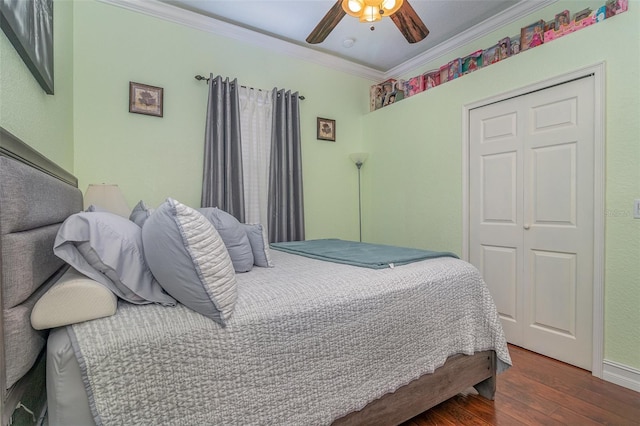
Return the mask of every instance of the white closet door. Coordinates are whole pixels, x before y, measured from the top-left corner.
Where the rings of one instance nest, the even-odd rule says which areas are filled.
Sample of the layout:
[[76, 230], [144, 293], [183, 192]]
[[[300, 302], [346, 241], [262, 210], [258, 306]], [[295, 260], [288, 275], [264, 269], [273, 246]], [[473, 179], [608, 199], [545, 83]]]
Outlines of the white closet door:
[[508, 342], [524, 347], [523, 334], [522, 278], [523, 222], [523, 138], [524, 116], [513, 99], [470, 111], [470, 180], [469, 184], [470, 204], [470, 262], [480, 270], [489, 287], [500, 314]]
[[586, 369], [591, 369], [592, 339], [594, 145], [594, 78], [584, 78], [473, 110], [470, 118], [470, 261], [481, 270], [498, 306], [508, 340], [513, 343]]

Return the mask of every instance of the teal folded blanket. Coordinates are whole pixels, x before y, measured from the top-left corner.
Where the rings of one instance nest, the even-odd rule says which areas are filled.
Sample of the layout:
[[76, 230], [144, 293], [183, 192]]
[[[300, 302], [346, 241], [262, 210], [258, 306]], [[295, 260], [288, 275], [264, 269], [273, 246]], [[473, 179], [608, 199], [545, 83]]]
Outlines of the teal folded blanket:
[[450, 257], [459, 258], [455, 254], [448, 252], [441, 252], [377, 244], [364, 243], [334, 239], [314, 240], [273, 243], [270, 245], [272, 249], [322, 260], [375, 269], [389, 268], [423, 260], [442, 257]]

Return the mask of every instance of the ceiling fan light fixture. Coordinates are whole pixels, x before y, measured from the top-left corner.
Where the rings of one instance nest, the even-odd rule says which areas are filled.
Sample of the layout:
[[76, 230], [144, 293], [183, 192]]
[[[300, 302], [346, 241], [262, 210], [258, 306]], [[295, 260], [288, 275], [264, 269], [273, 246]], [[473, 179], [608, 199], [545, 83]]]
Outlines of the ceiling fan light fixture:
[[368, 22], [368, 23], [380, 21], [382, 18], [379, 7], [377, 6], [371, 6], [367, 5], [364, 9], [362, 13], [359, 18], [360, 22]]
[[394, 8], [396, 3], [396, 1], [394, 0], [384, 0], [382, 3], [382, 8], [386, 10], [390, 10]]
[[373, 23], [379, 21], [385, 16], [389, 16], [395, 25], [409, 43], [416, 43], [426, 38], [429, 31], [408, 0], [337, 0], [305, 40], [310, 44], [321, 44], [346, 14], [358, 18], [360, 22], [368, 23], [371, 30], [375, 28]]
[[384, 11], [384, 16], [389, 16], [393, 14], [398, 11], [398, 9], [402, 6], [403, 2], [403, 0], [385, 0], [380, 4], [380, 9]]
[[398, 10], [403, 5], [403, 0], [342, 0], [342, 7], [345, 12], [351, 16], [359, 18], [360, 22], [368, 22], [368, 23], [380, 21], [383, 16], [390, 16]]
[[364, 1], [362, 0], [343, 0], [343, 8], [345, 11], [353, 16], [359, 16], [360, 13], [364, 7]]

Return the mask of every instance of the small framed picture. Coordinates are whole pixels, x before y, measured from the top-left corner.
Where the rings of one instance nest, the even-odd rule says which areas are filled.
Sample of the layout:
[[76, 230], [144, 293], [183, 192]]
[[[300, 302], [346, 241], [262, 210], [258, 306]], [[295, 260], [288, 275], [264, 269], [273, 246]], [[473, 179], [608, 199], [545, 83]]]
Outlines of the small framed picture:
[[448, 63], [447, 66], [447, 81], [451, 81], [460, 77], [462, 69], [461, 68], [461, 60], [460, 58], [456, 58]]
[[386, 106], [390, 104], [395, 102], [396, 98], [395, 88], [396, 80], [394, 79], [389, 79], [381, 83], [382, 91], [383, 102], [383, 106]]
[[163, 117], [163, 88], [132, 82], [130, 82], [129, 89], [129, 112], [154, 116]]
[[370, 93], [370, 110], [371, 112], [376, 110], [382, 108], [383, 104], [382, 86], [380, 84], [376, 84], [371, 86]]
[[620, 5], [618, 1], [619, 0], [607, 0], [605, 4], [604, 3], [605, 9], [605, 18], [610, 18], [618, 14], [618, 10], [620, 10]]
[[336, 127], [335, 129], [336, 124], [335, 120], [317, 117], [317, 140], [334, 141], [335, 143], [336, 137]]
[[555, 30], [557, 31], [563, 29], [564, 26], [569, 24], [571, 19], [570, 18], [570, 14], [569, 10], [565, 10], [555, 15]]
[[406, 94], [405, 91], [405, 81], [404, 79], [400, 79], [395, 82], [393, 93], [395, 94], [394, 102], [396, 102], [400, 101], [404, 99]]
[[578, 12], [574, 15], [574, 22], [577, 23], [586, 18], [591, 14], [592, 10], [590, 8], [586, 8]]
[[479, 50], [474, 52], [467, 56], [461, 59], [461, 75], [465, 75], [475, 71], [483, 66], [483, 60], [482, 62], [483, 54], [483, 50]]
[[520, 51], [524, 51], [538, 46], [543, 44], [543, 36], [545, 23], [543, 19], [521, 29]]
[[499, 60], [503, 60], [511, 56], [511, 40], [508, 36], [498, 41], [498, 48]]
[[496, 63], [500, 61], [500, 54], [499, 45], [497, 44], [483, 51], [483, 66], [485, 67], [491, 64], [492, 64]]
[[424, 73], [423, 76], [424, 83], [425, 89], [426, 90], [433, 88], [439, 85], [440, 85], [440, 73], [439, 69], [434, 69], [436, 70], [431, 70]]
[[415, 76], [408, 79], [405, 84], [405, 92], [408, 97], [413, 96], [424, 91], [424, 80], [422, 75], [418, 76]]
[[448, 64], [444, 64], [439, 68], [440, 76], [440, 84], [442, 84], [448, 82]]
[[547, 21], [545, 24], [544, 32], [546, 33], [548, 31], [555, 31], [556, 29], [556, 27], [555, 20], [551, 21]]
[[520, 51], [520, 41], [521, 37], [519, 36], [515, 36], [510, 39], [511, 48], [511, 52], [510, 55], [517, 55]]

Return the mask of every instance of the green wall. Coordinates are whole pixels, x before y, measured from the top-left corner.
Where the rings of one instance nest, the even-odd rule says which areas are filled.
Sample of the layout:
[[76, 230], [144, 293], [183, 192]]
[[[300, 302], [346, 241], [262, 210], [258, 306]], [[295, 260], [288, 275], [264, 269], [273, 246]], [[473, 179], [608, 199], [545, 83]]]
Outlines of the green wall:
[[[640, 4], [633, 2], [628, 12], [483, 69], [365, 116], [363, 122], [364, 137], [371, 155], [363, 169], [365, 214], [365, 240], [458, 252], [462, 251], [462, 158], [463, 106], [498, 94], [604, 61], [606, 65], [606, 184], [605, 358], [640, 369], [640, 221], [632, 217], [633, 199], [640, 198], [640, 76]], [[585, 2], [558, 3], [505, 29], [490, 34], [409, 75], [415, 75], [481, 48], [486, 48], [504, 37], [517, 34], [519, 28], [543, 17], [548, 20], [564, 8], [574, 12], [584, 7]]]
[[[299, 91], [307, 99], [301, 102], [303, 171], [307, 238], [335, 236], [347, 239], [357, 239], [357, 176], [355, 167], [348, 158], [348, 154], [361, 149], [361, 118], [367, 110], [369, 81], [237, 41], [94, 1], [75, 2], [74, 15], [74, 74], [75, 172], [83, 189], [90, 183], [108, 182], [120, 184], [131, 207], [141, 198], [154, 207], [169, 196], [193, 206], [200, 206], [207, 85], [194, 79], [195, 74], [210, 74], [237, 77], [240, 84], [269, 90], [275, 86]], [[164, 87], [164, 118], [128, 113], [128, 81]], [[337, 119], [337, 143], [316, 141], [316, 116]]]
[[[241, 84], [266, 89], [276, 86], [298, 90], [308, 98], [301, 103], [307, 237], [314, 238], [333, 236], [348, 239], [357, 239], [357, 173], [347, 154], [364, 149], [372, 154], [363, 168], [364, 237], [371, 241], [460, 252], [462, 247], [462, 105], [603, 61], [606, 65], [606, 207], [605, 359], [640, 369], [640, 220], [631, 219], [632, 200], [640, 197], [640, 99], [640, 23], [639, 3], [632, 0], [629, 12], [378, 111], [368, 114], [369, 81], [250, 45], [97, 2], [55, 0], [54, 28], [56, 96], [45, 95], [2, 33], [0, 39], [0, 124], [79, 177], [81, 189], [94, 182], [112, 182], [120, 184], [130, 205], [143, 198], [153, 206], [169, 195], [192, 205], [199, 205], [207, 86], [193, 79], [193, 75], [213, 73], [237, 78]], [[417, 74], [480, 48], [485, 48], [506, 35], [515, 35], [520, 27], [542, 16], [548, 19], [564, 7], [576, 12], [585, 2], [564, 1], [476, 41], [404, 77]], [[165, 107], [163, 119], [128, 113], [128, 81], [133, 81], [165, 87]], [[315, 139], [317, 116], [337, 119], [337, 143], [322, 142]]]
[[56, 0], [54, 4], [54, 86], [55, 96], [47, 95], [32, 75], [4, 33], [0, 30], [0, 125], [13, 134], [68, 171], [73, 171], [73, 23], [73, 6], [71, 2]]

